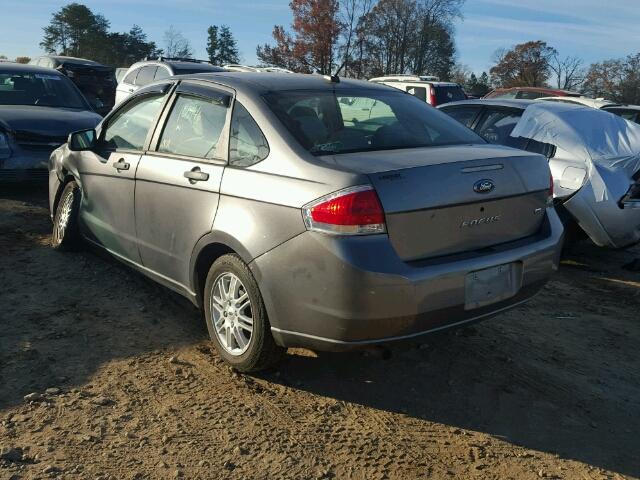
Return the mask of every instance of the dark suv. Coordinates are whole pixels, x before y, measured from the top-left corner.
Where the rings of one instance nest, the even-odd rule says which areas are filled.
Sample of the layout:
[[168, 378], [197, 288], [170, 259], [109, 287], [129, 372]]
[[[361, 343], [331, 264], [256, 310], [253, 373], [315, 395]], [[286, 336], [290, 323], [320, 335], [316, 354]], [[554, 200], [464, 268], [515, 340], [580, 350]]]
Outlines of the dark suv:
[[55, 69], [64, 75], [70, 78], [83, 94], [97, 113], [104, 115], [112, 109], [115, 102], [115, 96], [116, 84], [114, 72], [114, 68], [87, 59], [63, 56], [43, 56], [32, 59], [29, 64]]

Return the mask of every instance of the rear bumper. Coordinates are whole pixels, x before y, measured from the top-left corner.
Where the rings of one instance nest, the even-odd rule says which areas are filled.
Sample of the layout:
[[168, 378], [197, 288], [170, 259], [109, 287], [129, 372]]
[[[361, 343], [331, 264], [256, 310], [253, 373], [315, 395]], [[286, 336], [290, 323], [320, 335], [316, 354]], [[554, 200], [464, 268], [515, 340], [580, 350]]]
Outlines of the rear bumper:
[[[458, 326], [486, 318], [524, 302], [537, 293], [557, 268], [563, 239], [563, 227], [555, 211], [550, 208], [542, 231], [537, 236], [475, 252], [410, 263], [401, 262], [385, 234], [365, 237], [336, 237], [306, 232], [254, 260], [250, 266], [260, 285], [276, 342], [283, 346], [338, 351], [408, 339], [435, 331]], [[465, 309], [465, 281], [467, 273], [509, 263], [518, 264], [519, 288], [512, 297], [480, 308]]]

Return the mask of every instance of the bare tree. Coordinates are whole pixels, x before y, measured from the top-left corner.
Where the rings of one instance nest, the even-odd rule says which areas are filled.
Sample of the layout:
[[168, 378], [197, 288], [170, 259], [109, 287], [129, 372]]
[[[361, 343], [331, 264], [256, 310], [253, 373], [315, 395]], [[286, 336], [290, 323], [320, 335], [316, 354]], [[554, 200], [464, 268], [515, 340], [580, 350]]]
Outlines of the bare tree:
[[562, 58], [556, 53], [550, 60], [549, 67], [556, 80], [556, 84], [557, 88], [567, 90], [578, 90], [584, 81], [585, 75], [583, 60], [577, 57], [569, 56]]
[[189, 41], [184, 37], [182, 33], [176, 30], [172, 24], [164, 34], [165, 50], [166, 57], [191, 58], [193, 54], [193, 51]]

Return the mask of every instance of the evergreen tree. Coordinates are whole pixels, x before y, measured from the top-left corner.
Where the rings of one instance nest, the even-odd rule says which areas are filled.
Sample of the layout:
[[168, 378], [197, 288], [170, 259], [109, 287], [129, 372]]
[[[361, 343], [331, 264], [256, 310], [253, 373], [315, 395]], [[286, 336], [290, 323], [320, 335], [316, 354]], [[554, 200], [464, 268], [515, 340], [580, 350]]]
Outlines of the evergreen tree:
[[239, 63], [240, 59], [236, 40], [227, 25], [222, 25], [220, 28], [220, 32], [218, 42], [218, 60], [219, 64], [230, 64]]
[[209, 60], [212, 64], [220, 64], [219, 57], [219, 41], [218, 26], [213, 25], [208, 28], [207, 32], [208, 36], [207, 45], [207, 52]]

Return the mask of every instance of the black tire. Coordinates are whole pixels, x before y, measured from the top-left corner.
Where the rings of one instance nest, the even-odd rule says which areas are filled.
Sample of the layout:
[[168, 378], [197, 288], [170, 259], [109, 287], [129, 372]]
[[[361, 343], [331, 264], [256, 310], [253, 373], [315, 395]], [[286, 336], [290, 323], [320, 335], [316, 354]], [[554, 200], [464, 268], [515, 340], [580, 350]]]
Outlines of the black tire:
[[[276, 344], [272, 336], [269, 322], [263, 300], [256, 281], [246, 264], [236, 254], [226, 254], [217, 259], [211, 267], [207, 276], [203, 297], [205, 318], [210, 337], [220, 357], [228, 364], [240, 372], [255, 372], [272, 367], [281, 361], [286, 350]], [[214, 323], [214, 317], [212, 313], [212, 299], [216, 282], [227, 273], [231, 273], [239, 279], [246, 291], [250, 302], [250, 309], [253, 325], [248, 345], [243, 353], [234, 355], [229, 353], [218, 337]]]
[[[81, 193], [76, 181], [72, 181], [67, 183], [59, 199], [53, 221], [53, 229], [51, 241], [52, 247], [57, 250], [76, 250], [80, 243], [80, 235], [78, 227], [78, 217]], [[66, 223], [64, 224], [66, 217]]]

